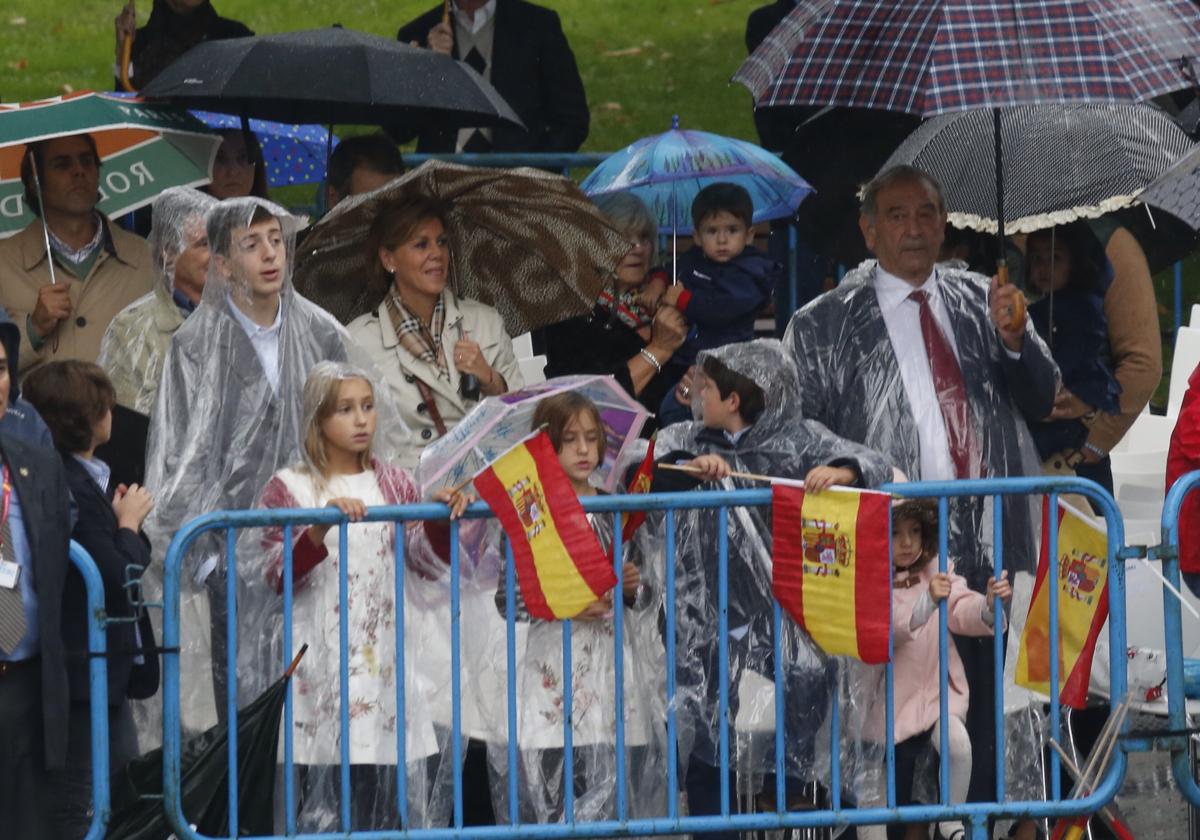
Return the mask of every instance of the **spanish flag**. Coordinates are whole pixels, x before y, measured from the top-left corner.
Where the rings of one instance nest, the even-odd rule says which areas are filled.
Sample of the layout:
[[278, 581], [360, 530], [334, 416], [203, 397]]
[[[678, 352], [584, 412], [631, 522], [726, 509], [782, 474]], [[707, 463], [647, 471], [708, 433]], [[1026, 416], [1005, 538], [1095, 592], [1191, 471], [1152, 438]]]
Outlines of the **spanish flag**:
[[[1058, 672], [1062, 704], [1081, 709], [1086, 700], [1095, 645], [1108, 613], [1108, 551], [1106, 530], [1092, 518], [1059, 500], [1058, 519], [1058, 552], [1054, 564], [1054, 583], [1058, 588], [1059, 641]], [[1050, 694], [1049, 595], [1047, 580], [1050, 563], [1048, 501], [1044, 498], [1041, 553], [1029, 610], [1020, 643], [1015, 679], [1018, 684], [1045, 695]]]
[[570, 619], [617, 585], [615, 574], [561, 465], [549, 437], [541, 431], [513, 447], [475, 477], [474, 486], [499, 520], [512, 545], [517, 580], [528, 612], [534, 617], [546, 620]]
[[827, 654], [851, 656], [869, 664], [887, 663], [889, 655], [891, 581], [889, 495], [881, 492], [837, 489], [807, 496], [801, 487], [776, 483], [773, 487], [773, 592], [780, 604]]
[[[655, 436], [651, 436], [646, 455], [629, 482], [628, 495], [648, 493], [652, 484], [654, 465]], [[626, 512], [622, 517], [622, 544], [628, 543], [646, 518], [647, 513], [643, 510]]]

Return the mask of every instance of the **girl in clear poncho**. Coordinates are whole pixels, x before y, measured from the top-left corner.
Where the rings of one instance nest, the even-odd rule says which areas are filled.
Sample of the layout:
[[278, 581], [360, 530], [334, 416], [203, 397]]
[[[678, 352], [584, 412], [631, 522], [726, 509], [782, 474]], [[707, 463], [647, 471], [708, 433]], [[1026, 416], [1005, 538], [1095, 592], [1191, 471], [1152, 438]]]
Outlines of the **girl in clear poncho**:
[[[662, 699], [663, 660], [647, 578], [636, 554], [629, 553], [622, 566], [624, 698], [626, 803], [628, 817], [646, 817], [666, 814], [666, 752], [662, 723], [665, 717]], [[617, 818], [616, 798], [614, 592], [584, 609], [571, 623], [574, 820], [589, 821]], [[563, 624], [557, 622], [531, 620], [518, 590], [513, 591], [517, 621], [531, 621], [524, 654], [517, 674], [519, 771], [501, 766], [502, 778], [509, 772], [519, 772], [519, 812], [522, 822], [558, 822], [564, 820], [564, 723]], [[531, 421], [534, 429], [545, 425], [562, 467], [579, 497], [600, 494], [588, 481], [603, 459], [607, 435], [598, 408], [580, 394], [567, 393], [541, 400]], [[613, 548], [612, 514], [590, 514], [588, 518], [605, 551]], [[495, 604], [503, 616], [507, 608], [506, 571], [501, 567]], [[506, 764], [507, 752], [492, 757], [493, 766]]]
[[[388, 522], [360, 523], [368, 507], [421, 502], [417, 488], [407, 471], [371, 456], [376, 424], [374, 385], [364, 372], [344, 364], [323, 361], [314, 367], [304, 386], [301, 462], [276, 472], [261, 493], [260, 506], [268, 508], [336, 507], [350, 518], [346, 559], [339, 557], [338, 529], [324, 524], [296, 529], [293, 535], [293, 634], [297, 645], [310, 645], [293, 681], [294, 760], [298, 769], [299, 828], [308, 832], [338, 829], [341, 748], [339, 654], [339, 575], [344, 561], [347, 578], [349, 717], [352, 828], [377, 829], [399, 825], [395, 778], [398, 732], [405, 737], [409, 825], [431, 825], [445, 821], [449, 794], [438, 781], [445, 739], [436, 737], [428, 709], [444, 695], [413, 661], [429, 639], [430, 610], [444, 605], [442, 574], [449, 554], [449, 525], [445, 522], [415, 522], [405, 525], [404, 631], [406, 720], [397, 720], [397, 689], [395, 525]], [[262, 531], [259, 594], [266, 585], [263, 623], [242, 667], [275, 673], [282, 661], [283, 530], [279, 526]], [[432, 497], [452, 504], [451, 518], [457, 518], [472, 498], [445, 488]]]

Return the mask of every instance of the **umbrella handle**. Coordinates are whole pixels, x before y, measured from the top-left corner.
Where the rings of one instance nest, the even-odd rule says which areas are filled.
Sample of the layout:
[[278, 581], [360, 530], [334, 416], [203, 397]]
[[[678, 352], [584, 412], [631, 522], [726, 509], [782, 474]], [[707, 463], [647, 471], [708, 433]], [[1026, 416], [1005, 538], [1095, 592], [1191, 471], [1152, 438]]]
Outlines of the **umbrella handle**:
[[131, 57], [133, 42], [133, 34], [126, 34], [122, 42], [121, 53], [119, 65], [119, 80], [124, 92], [137, 93], [129, 78], [129, 69], [131, 62]]
[[306, 642], [296, 654], [291, 663], [284, 674], [284, 679], [290, 679], [297, 668], [302, 658], [305, 654], [308, 648], [308, 644]]
[[442, 21], [441, 20], [443, 26], [448, 26], [450, 21], [450, 0], [444, 0], [443, 4]]
[[[1012, 308], [1012, 319], [1011, 323], [1024, 323], [1026, 315], [1026, 303], [1024, 295], [1018, 291], [1017, 299]], [[1006, 260], [1002, 258], [998, 261], [997, 268], [997, 277], [998, 285], [1002, 287], [1008, 284], [1010, 280], [1008, 266]]]

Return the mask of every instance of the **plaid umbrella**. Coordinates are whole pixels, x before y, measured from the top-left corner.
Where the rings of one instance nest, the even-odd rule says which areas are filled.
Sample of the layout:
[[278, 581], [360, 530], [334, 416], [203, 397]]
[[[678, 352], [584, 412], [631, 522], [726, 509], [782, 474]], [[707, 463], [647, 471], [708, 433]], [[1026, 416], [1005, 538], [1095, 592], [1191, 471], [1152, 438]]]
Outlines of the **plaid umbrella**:
[[[1001, 137], [1006, 169], [1005, 202], [1006, 226], [1010, 232], [1022, 233], [1102, 215], [1149, 198], [1138, 194], [1195, 145], [1179, 126], [1160, 109], [1146, 105], [1083, 105], [1024, 105], [1003, 110]], [[934, 176], [944, 188], [950, 224], [992, 234], [997, 231], [994, 172], [979, 168], [980, 149], [990, 153], [994, 140], [993, 114], [987, 110], [974, 110], [931, 118], [908, 137], [881, 168], [908, 163]]]
[[[741, 66], [733, 78], [751, 90], [757, 108], [788, 105], [835, 105], [907, 112], [926, 116], [978, 108], [993, 108], [997, 236], [1003, 241], [1005, 220], [1000, 107], [1053, 102], [1135, 102], [1195, 84], [1200, 48], [1200, 10], [1189, 0], [830, 0], [809, 0], [797, 6]], [[1002, 283], [1008, 278], [1003, 258], [998, 268]]]
[[1200, 47], [1200, 13], [1190, 0], [887, 0], [807, 0], [797, 6], [740, 67], [733, 79], [750, 88], [757, 107], [788, 105], [844, 105], [931, 115], [977, 108], [1074, 101], [1132, 102], [1195, 84], [1194, 66]]
[[568, 178], [528, 168], [506, 170], [484, 169], [431, 160], [379, 189], [343, 201], [315, 225], [298, 252], [295, 288], [345, 322], [377, 308], [387, 289], [375, 255], [366, 253], [365, 239], [370, 226], [382, 205], [414, 194], [444, 199], [450, 206], [447, 224], [451, 256], [451, 284], [457, 293], [496, 307], [512, 336], [588, 312], [631, 245]]

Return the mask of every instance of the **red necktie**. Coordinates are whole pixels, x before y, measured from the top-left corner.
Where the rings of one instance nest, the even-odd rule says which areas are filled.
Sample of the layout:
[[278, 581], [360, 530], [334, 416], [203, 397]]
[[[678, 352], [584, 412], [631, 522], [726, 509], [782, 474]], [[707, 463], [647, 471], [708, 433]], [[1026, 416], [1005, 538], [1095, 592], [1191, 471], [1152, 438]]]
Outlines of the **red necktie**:
[[918, 290], [908, 296], [919, 304], [921, 331], [946, 432], [951, 457], [954, 463], [957, 478], [978, 477], [980, 460], [971, 411], [960, 366], [949, 343], [935, 319], [926, 293]]

